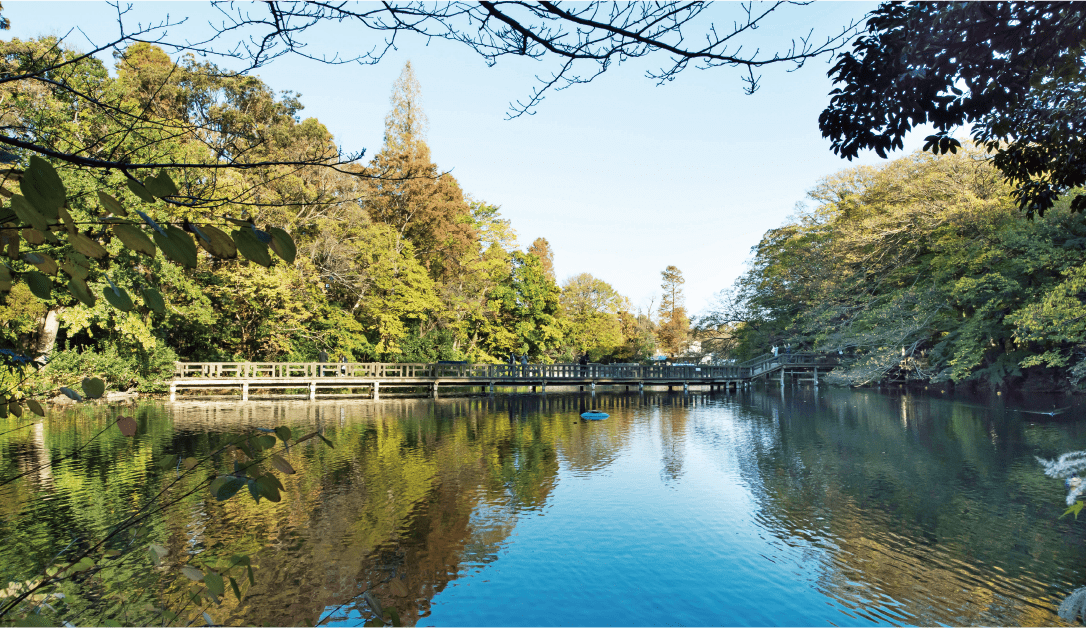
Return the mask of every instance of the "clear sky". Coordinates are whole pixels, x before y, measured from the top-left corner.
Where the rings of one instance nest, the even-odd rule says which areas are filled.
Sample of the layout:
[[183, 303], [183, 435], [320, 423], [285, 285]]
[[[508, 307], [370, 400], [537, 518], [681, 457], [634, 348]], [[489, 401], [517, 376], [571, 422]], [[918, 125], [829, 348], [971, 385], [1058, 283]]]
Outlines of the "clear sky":
[[[676, 264], [684, 273], [688, 309], [700, 313], [716, 292], [731, 285], [743, 271], [751, 249], [766, 230], [780, 226], [820, 178], [856, 163], [881, 163], [873, 153], [851, 163], [836, 157], [818, 131], [817, 120], [831, 89], [826, 61], [813, 61], [794, 73], [772, 67], [764, 71], [761, 90], [745, 96], [739, 69], [686, 70], [673, 82], [660, 86], [643, 75], [667, 60], [653, 57], [615, 67], [589, 84], [550, 94], [533, 115], [507, 121], [508, 103], [529, 96], [537, 75], [549, 75], [553, 62], [506, 57], [493, 68], [461, 44], [405, 38], [377, 66], [330, 65], [286, 56], [259, 70], [258, 75], [275, 89], [301, 92], [305, 117], [314, 116], [328, 127], [344, 150], [379, 151], [391, 87], [406, 60], [411, 60], [422, 87], [423, 105], [431, 123], [428, 139], [436, 164], [454, 175], [468, 194], [501, 207], [503, 216], [511, 220], [523, 249], [540, 235], [552, 243], [558, 279], [586, 271], [605, 280], [641, 307], [658, 296], [661, 270]], [[11, 38], [65, 33], [77, 25], [97, 44], [116, 34], [116, 12], [103, 2], [6, 2], [3, 11], [12, 20]], [[823, 38], [875, 7], [873, 2], [817, 2], [811, 6], [788, 7], [759, 30], [744, 50], [805, 35], [810, 29]], [[188, 16], [191, 29], [203, 28], [215, 14], [206, 3], [141, 2], [134, 5], [131, 22]], [[353, 51], [380, 41], [374, 34], [345, 24], [324, 26], [311, 34], [312, 52]], [[715, 23], [731, 25], [739, 5], [720, 2], [712, 8]], [[907, 137], [906, 150], [919, 149], [924, 132]], [[87, 50], [87, 37], [73, 32], [68, 41]], [[172, 30], [173, 39], [194, 33], [181, 28]]]

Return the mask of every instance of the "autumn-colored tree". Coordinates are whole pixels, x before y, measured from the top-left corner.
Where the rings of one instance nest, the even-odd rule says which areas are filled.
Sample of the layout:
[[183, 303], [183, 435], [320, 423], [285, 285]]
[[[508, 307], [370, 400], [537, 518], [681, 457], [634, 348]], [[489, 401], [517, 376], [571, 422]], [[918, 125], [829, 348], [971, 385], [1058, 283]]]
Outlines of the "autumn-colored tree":
[[660, 320], [657, 333], [661, 348], [669, 356], [681, 354], [689, 336], [690, 324], [685, 305], [685, 298], [682, 287], [685, 281], [679, 268], [670, 264], [662, 273], [662, 296], [659, 310]]
[[394, 85], [391, 100], [391, 109], [385, 120], [384, 148], [375, 157], [368, 168], [372, 176], [366, 208], [373, 220], [391, 226], [402, 238], [411, 242], [418, 258], [434, 280], [443, 281], [454, 272], [462, 257], [477, 240], [472, 224], [469, 206], [457, 181], [449, 174], [440, 172], [431, 159], [430, 150], [425, 140], [427, 121], [420, 104], [421, 89], [409, 61]]
[[549, 241], [542, 237], [539, 237], [534, 240], [526, 252], [536, 256], [540, 261], [545, 274], [553, 281], [555, 280], [554, 261], [554, 255]]

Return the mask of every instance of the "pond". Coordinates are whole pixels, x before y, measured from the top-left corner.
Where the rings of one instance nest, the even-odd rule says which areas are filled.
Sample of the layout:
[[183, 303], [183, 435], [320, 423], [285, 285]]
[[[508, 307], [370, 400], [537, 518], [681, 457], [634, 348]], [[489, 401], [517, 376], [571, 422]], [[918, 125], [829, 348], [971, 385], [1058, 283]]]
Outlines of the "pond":
[[[1086, 584], [1086, 522], [1060, 516], [1066, 508], [1062, 482], [1044, 476], [1037, 459], [1086, 448], [1086, 407], [1068, 397], [972, 397], [916, 392], [772, 387], [735, 394], [507, 395], [428, 399], [144, 403], [116, 408], [88, 406], [52, 414], [45, 423], [18, 430], [26, 419], [0, 419], [0, 472], [26, 475], [0, 487], [0, 584], [33, 581], [46, 565], [94, 542], [165, 489], [177, 503], [146, 518], [138, 541], [121, 534], [110, 543], [123, 554], [111, 572], [89, 571], [68, 586], [54, 616], [77, 625], [99, 624], [108, 616], [130, 624], [154, 623], [154, 608], [171, 608], [187, 618], [230, 625], [359, 625], [374, 618], [371, 601], [397, 610], [403, 624], [434, 625], [1038, 625], [1061, 624], [1054, 610], [1067, 593]], [[220, 503], [193, 478], [155, 464], [167, 454], [196, 455], [249, 428], [283, 425], [302, 432], [320, 428], [334, 448], [315, 438], [282, 453], [298, 473], [282, 477], [283, 501], [255, 503], [246, 491]], [[235, 554], [250, 555], [255, 578], [240, 602], [230, 593], [198, 609], [184, 599], [192, 583], [180, 573], [181, 564], [206, 565]], [[141, 432], [126, 440], [109, 421], [119, 413], [137, 417]], [[577, 416], [584, 409], [603, 409], [611, 418], [588, 423]], [[166, 548], [161, 567], [152, 567], [147, 542]], [[1029, 413], [1054, 407], [1073, 406], [1056, 417]]]

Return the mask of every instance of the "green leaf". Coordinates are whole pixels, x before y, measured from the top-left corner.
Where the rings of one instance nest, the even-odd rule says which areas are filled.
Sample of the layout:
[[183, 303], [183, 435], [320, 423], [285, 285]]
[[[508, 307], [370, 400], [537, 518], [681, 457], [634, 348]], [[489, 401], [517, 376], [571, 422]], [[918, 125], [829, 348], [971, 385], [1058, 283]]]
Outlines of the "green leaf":
[[106, 211], [117, 216], [127, 216], [128, 212], [118, 200], [106, 192], [98, 191], [97, 194], [100, 202]]
[[7, 404], [8, 409], [11, 414], [18, 418], [22, 417], [22, 409], [19, 403], [15, 401], [11, 401], [11, 402]]
[[234, 578], [235, 577], [230, 577], [229, 580], [232, 590], [235, 595], [236, 599], [240, 602], [242, 599], [242, 597], [239, 586]]
[[195, 582], [203, 581], [204, 575], [202, 571], [194, 567], [187, 565], [181, 567], [181, 573], [191, 580]]
[[194, 468], [199, 465], [199, 460], [194, 457], [187, 457], [183, 460], [182, 464], [186, 470], [190, 470]]
[[96, 302], [96, 298], [90, 291], [84, 279], [77, 276], [73, 276], [68, 285], [70, 291], [74, 297], [88, 307], [93, 307]]
[[60, 387], [60, 392], [72, 399], [78, 402], [82, 401], [83, 397], [79, 393], [72, 389], [67, 387]]
[[39, 416], [45, 417], [45, 412], [43, 408], [39, 402], [33, 399], [27, 399], [26, 402], [28, 407], [31, 411]]
[[221, 596], [225, 593], [223, 577], [219, 574], [214, 572], [208, 572], [204, 577], [204, 582], [207, 586], [210, 592], [217, 596]]
[[123, 288], [106, 286], [103, 290], [103, 296], [112, 306], [124, 312], [130, 312], [134, 306], [130, 296]]
[[168, 454], [161, 457], [157, 463], [159, 467], [164, 469], [168, 469], [172, 468], [176, 466], [178, 459], [177, 455]]
[[106, 257], [109, 252], [100, 244], [84, 234], [78, 233], [68, 233], [68, 241], [76, 251], [90, 258], [99, 259]]
[[388, 617], [392, 626], [397, 627], [401, 626], [401, 622], [400, 617], [396, 609], [392, 608], [386, 608], [385, 611], [385, 616]]
[[1066, 510], [1061, 516], [1061, 518], [1069, 514], [1074, 514], [1076, 521], [1079, 514], [1082, 510], [1084, 506], [1084, 501], [1077, 501]]
[[237, 248], [234, 242], [229, 235], [213, 226], [207, 225], [199, 227], [209, 240], [205, 241], [202, 237], [197, 239], [197, 243], [206, 251], [213, 256], [220, 259], [233, 259], [237, 257]]
[[261, 242], [250, 228], [244, 228], [234, 231], [230, 234], [242, 256], [251, 261], [265, 267], [270, 267], [272, 261], [268, 250], [268, 246]]
[[279, 471], [288, 475], [292, 475], [296, 473], [292, 466], [285, 459], [278, 455], [273, 455], [271, 461], [272, 465]]
[[25, 256], [24, 260], [36, 266], [38, 270], [47, 275], [55, 276], [59, 268], [57, 264], [49, 255], [42, 253], [30, 253]]
[[275, 436], [269, 435], [262, 435], [254, 438], [256, 444], [263, 450], [269, 449], [275, 446], [276, 440]]
[[20, 183], [20, 187], [24, 198], [48, 219], [58, 219], [57, 210], [66, 203], [66, 191], [63, 183], [53, 167], [49, 162], [35, 155], [31, 155], [29, 166], [26, 170]]
[[283, 426], [278, 426], [274, 431], [276, 435], [283, 443], [287, 443], [291, 437], [291, 431], [289, 427]]
[[35, 296], [42, 300], [47, 300], [51, 294], [52, 283], [46, 275], [36, 270], [24, 273], [23, 277], [27, 285]]
[[197, 264], [197, 248], [191, 236], [179, 228], [171, 225], [164, 228], [165, 234], [161, 234], [157, 232], [153, 233], [154, 240], [167, 258], [187, 268], [195, 268]]
[[211, 483], [210, 488], [212, 493], [218, 501], [224, 501], [232, 497], [248, 483], [245, 479], [234, 476], [220, 476]]
[[255, 480], [251, 479], [247, 481], [247, 486], [249, 490], [251, 496], [255, 502], [259, 503], [261, 495], [260, 487], [258, 485]]
[[257, 486], [259, 494], [273, 502], [281, 502], [280, 489], [280, 484], [278, 480], [274, 475], [267, 474], [261, 476], [254, 481]]
[[30, 225], [33, 229], [44, 234], [48, 232], [48, 228], [49, 224], [46, 218], [36, 209], [21, 195], [16, 194], [11, 197], [11, 206], [19, 220]]
[[148, 256], [153, 257], [157, 254], [157, 249], [155, 245], [139, 227], [131, 224], [120, 223], [112, 225], [114, 235], [129, 249]]
[[144, 288], [141, 292], [145, 306], [154, 311], [160, 314], [166, 314], [166, 307], [163, 298], [159, 292], [153, 288]]
[[86, 378], [81, 382], [81, 386], [87, 398], [99, 398], [105, 393], [105, 385], [104, 381], [98, 378]]
[[250, 585], [255, 584], [255, 580], [252, 566], [247, 564], [247, 575]]
[[332, 442], [322, 435], [318, 433], [317, 436], [327, 445], [331, 448], [335, 448], [334, 444]]
[[280, 257], [289, 264], [293, 264], [296, 258], [296, 246], [290, 235], [285, 231], [277, 227], [269, 226], [265, 229], [272, 237], [270, 244], [271, 249]]
[[128, 179], [126, 182], [129, 189], [141, 200], [147, 203], [153, 203], [157, 200], [145, 186], [134, 180]]
[[144, 180], [144, 187], [152, 194], [157, 197], [173, 196], [179, 194], [179, 190], [164, 169], [156, 177], [149, 177]]
[[89, 557], [84, 556], [78, 563], [72, 565], [69, 569], [74, 573], [86, 571], [95, 567], [95, 562]]

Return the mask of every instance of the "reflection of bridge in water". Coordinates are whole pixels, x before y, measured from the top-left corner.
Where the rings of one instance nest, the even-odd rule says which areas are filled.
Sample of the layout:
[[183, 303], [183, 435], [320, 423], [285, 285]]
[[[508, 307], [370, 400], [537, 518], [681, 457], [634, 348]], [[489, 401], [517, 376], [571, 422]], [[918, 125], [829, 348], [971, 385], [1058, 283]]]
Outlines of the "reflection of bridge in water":
[[517, 364], [413, 363], [231, 362], [175, 363], [174, 379], [170, 383], [171, 401], [179, 389], [240, 389], [244, 400], [248, 400], [250, 389], [290, 391], [307, 390], [310, 399], [316, 399], [319, 389], [336, 394], [363, 394], [379, 400], [381, 389], [424, 389], [429, 396], [436, 397], [440, 387], [494, 393], [498, 387], [530, 388], [532, 392], [546, 393], [548, 386], [575, 387], [581, 391], [595, 391], [598, 385], [626, 391], [666, 386], [669, 391], [681, 386], [684, 392], [693, 386], [712, 391], [735, 391], [758, 379], [767, 380], [778, 376], [783, 386], [786, 376], [818, 384], [819, 370], [828, 371], [837, 361], [823, 354], [795, 353], [776, 356], [767, 354], [741, 364], [723, 365], [557, 364]]

